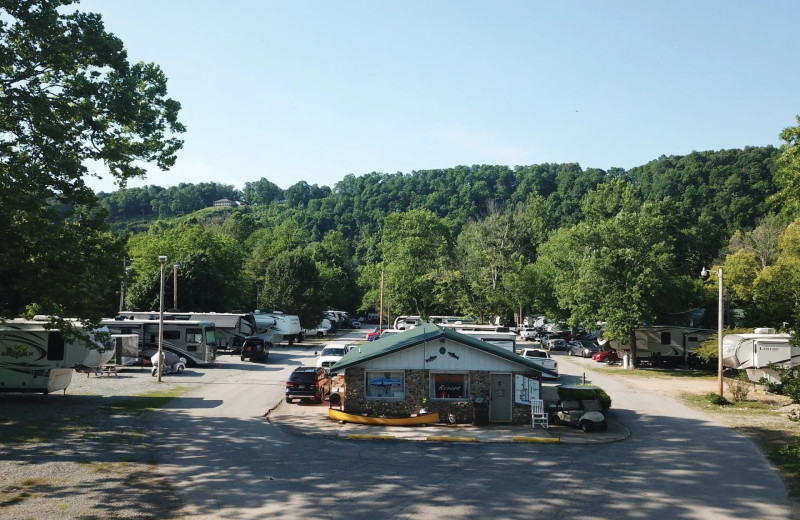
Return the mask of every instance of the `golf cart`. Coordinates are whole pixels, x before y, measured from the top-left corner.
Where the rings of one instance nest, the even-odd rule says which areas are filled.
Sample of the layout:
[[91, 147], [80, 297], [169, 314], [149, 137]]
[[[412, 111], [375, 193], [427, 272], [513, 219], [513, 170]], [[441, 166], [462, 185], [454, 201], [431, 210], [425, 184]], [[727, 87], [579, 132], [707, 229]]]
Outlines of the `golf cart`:
[[[579, 427], [585, 432], [596, 430], [605, 431], [607, 427], [604, 413], [610, 405], [610, 401], [604, 391], [598, 387], [587, 385], [559, 385], [558, 392], [560, 400], [550, 420], [551, 424], [557, 425], [561, 424]], [[606, 406], [604, 401], [608, 402]]]

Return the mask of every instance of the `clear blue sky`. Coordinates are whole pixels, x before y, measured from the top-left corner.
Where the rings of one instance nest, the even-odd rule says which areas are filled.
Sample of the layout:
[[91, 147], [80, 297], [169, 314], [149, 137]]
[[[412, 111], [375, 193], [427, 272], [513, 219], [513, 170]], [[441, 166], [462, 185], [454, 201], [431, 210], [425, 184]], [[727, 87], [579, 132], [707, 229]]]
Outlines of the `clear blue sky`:
[[[182, 103], [181, 120], [188, 127], [176, 166], [167, 173], [153, 169], [146, 179], [130, 182], [130, 186], [217, 182], [243, 188], [245, 182], [266, 178], [284, 189], [300, 181], [332, 187], [347, 174], [390, 173], [478, 164], [518, 165], [577, 162], [584, 168], [634, 167], [664, 155], [683, 155], [695, 151], [781, 144], [778, 134], [800, 114], [800, 0], [471, 1], [459, 0], [348, 1], [84, 0], [77, 8], [102, 14], [107, 30], [123, 39], [131, 60], [159, 63], [167, 76], [170, 96]], [[89, 182], [97, 192], [117, 189], [109, 180]]]

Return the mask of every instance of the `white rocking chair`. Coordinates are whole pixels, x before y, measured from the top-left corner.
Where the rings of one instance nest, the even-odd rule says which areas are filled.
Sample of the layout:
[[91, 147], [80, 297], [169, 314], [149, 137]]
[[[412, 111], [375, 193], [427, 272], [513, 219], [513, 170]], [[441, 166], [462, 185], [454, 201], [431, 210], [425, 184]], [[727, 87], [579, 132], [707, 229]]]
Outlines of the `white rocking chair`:
[[531, 402], [532, 426], [534, 428], [539, 425], [546, 429], [550, 427], [549, 426], [548, 415], [544, 409], [544, 403], [542, 399], [532, 399]]

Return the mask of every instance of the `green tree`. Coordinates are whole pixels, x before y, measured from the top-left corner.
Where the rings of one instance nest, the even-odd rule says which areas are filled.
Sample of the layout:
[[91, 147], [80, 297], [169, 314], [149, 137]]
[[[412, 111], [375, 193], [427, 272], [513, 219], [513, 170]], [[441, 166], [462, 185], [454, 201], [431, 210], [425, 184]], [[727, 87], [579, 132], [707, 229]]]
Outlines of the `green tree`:
[[266, 268], [261, 296], [261, 308], [276, 309], [298, 316], [302, 325], [307, 328], [315, 327], [322, 319], [322, 313], [325, 308], [324, 296], [322, 292], [322, 281], [315, 262], [300, 250], [282, 252], [273, 259]]
[[[57, 304], [71, 314], [95, 314], [98, 306], [92, 301], [63, 296], [67, 285], [97, 288], [93, 280], [120, 281], [122, 270], [121, 254], [112, 262], [103, 260], [104, 254], [116, 255], [110, 237], [98, 243], [104, 232], [102, 220], [94, 220], [95, 197], [84, 181], [90, 162], [107, 166], [108, 173], [123, 185], [130, 178], [145, 175], [144, 161], [168, 169], [183, 143], [174, 136], [185, 129], [177, 120], [180, 104], [166, 97], [166, 78], [157, 65], [143, 63], [129, 64], [122, 42], [105, 30], [99, 15], [67, 11], [70, 0], [20, 0], [0, 2], [0, 151], [0, 235], [5, 238], [0, 257], [0, 314], [16, 315], [30, 302]], [[96, 243], [91, 252], [59, 258], [59, 265], [45, 266], [39, 259], [49, 256], [55, 246], [54, 237], [68, 237], [80, 244]], [[36, 289], [18, 284], [17, 279], [38, 279]]]
[[167, 256], [168, 260], [165, 285], [165, 310], [173, 306], [174, 271], [172, 265], [177, 261], [180, 265], [178, 272], [178, 307], [184, 310], [198, 312], [228, 312], [234, 309], [244, 308], [250, 300], [250, 285], [246, 283], [241, 267], [244, 260], [244, 252], [241, 246], [228, 235], [209, 232], [198, 225], [190, 223], [171, 227], [162, 221], [153, 225], [147, 233], [132, 236], [128, 243], [128, 251], [132, 259], [133, 275], [128, 291], [127, 305], [132, 308], [140, 308], [144, 310], [155, 310], [159, 308], [160, 281], [160, 269], [159, 256]]
[[446, 271], [452, 263], [453, 248], [450, 230], [447, 224], [429, 211], [417, 209], [402, 213], [391, 213], [385, 220], [381, 246], [383, 254], [386, 280], [385, 285], [385, 294], [395, 314], [417, 314], [426, 315], [435, 314], [443, 305], [442, 296], [445, 292]]
[[800, 115], [796, 117], [797, 126], [787, 127], [781, 132], [780, 137], [784, 142], [781, 148], [781, 155], [776, 159], [777, 171], [777, 181], [780, 186], [780, 191], [773, 196], [770, 200], [774, 205], [781, 208], [783, 212], [793, 217], [797, 215], [800, 210]]

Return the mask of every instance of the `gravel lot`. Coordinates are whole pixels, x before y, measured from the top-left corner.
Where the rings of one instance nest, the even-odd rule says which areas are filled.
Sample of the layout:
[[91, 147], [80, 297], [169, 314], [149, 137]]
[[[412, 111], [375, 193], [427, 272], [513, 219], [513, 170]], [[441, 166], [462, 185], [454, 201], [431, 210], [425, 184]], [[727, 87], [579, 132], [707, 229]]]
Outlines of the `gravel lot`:
[[135, 402], [159, 406], [156, 398], [149, 401], [134, 397], [153, 392], [180, 392], [184, 389], [232, 376], [234, 371], [226, 369], [224, 357], [221, 368], [188, 368], [183, 375], [163, 375], [161, 384], [147, 369], [133, 367], [114, 375], [102, 376], [75, 374], [66, 394], [0, 394], [0, 519], [28, 520], [95, 519], [135, 518], [148, 519], [166, 519], [185, 518], [180, 501], [173, 495], [154, 464], [156, 447], [148, 440], [147, 414], [137, 407], [125, 406]]

